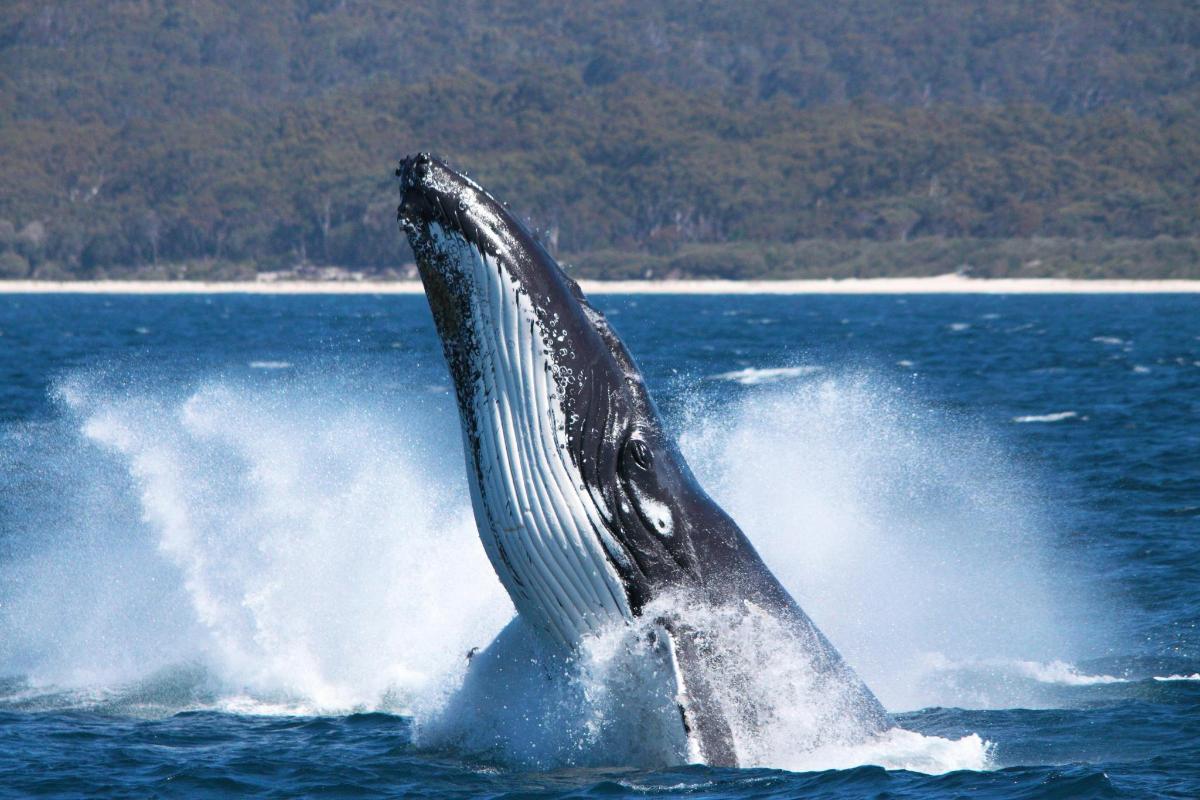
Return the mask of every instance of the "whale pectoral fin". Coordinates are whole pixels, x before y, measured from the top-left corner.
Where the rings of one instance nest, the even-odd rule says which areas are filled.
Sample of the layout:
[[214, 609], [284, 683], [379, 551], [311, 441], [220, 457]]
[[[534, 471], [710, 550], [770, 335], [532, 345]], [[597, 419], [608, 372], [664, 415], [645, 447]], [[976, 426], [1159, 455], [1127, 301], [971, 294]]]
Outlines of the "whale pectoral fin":
[[679, 710], [687, 744], [687, 758], [689, 762], [721, 767], [738, 767], [738, 761], [731, 728], [703, 667], [700, 642], [696, 631], [685, 624], [660, 619], [655, 631], [656, 643], [669, 665], [674, 683], [675, 697]]

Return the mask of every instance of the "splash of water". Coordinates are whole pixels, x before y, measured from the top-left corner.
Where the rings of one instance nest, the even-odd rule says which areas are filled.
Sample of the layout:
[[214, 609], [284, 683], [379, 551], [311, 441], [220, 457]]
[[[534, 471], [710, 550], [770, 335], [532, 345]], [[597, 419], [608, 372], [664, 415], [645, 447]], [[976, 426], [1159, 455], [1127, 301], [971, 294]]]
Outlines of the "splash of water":
[[682, 763], [687, 752], [666, 665], [652, 654], [634, 628], [619, 628], [586, 641], [581, 653], [569, 659], [548, 646], [519, 618], [513, 621], [488, 648], [474, 658], [462, 681], [450, 681], [444, 698], [417, 711], [416, 728], [421, 746], [450, 750], [503, 764], [535, 769], [620, 765], [657, 767]]
[[[202, 387], [181, 398], [95, 395], [75, 384], [63, 396], [79, 420], [79, 437], [57, 453], [80, 447], [90, 455], [69, 478], [86, 490], [68, 512], [61, 536], [42, 537], [42, 548], [23, 559], [24, 579], [6, 599], [5, 628], [20, 626], [20, 637], [6, 637], [5, 663], [32, 652], [41, 655], [18, 665], [34, 681], [62, 685], [113, 685], [180, 663], [199, 662], [211, 671], [226, 692], [314, 710], [408, 705], [413, 695], [476, 644], [486, 643], [512, 612], [479, 546], [468, 507], [461, 500], [461, 474], [420, 433], [422, 425], [396, 426], [380, 409], [342, 405], [335, 396], [282, 396], [228, 384]], [[103, 498], [123, 492], [134, 500], [104, 507]], [[109, 487], [97, 503], [88, 496], [91, 483]]]
[[472, 663], [462, 684], [446, 701], [418, 714], [416, 722], [422, 745], [533, 769], [604, 766], [615, 763], [656, 769], [685, 762], [688, 750], [680, 722], [670, 664], [651, 636], [657, 618], [683, 615], [706, 634], [706, 657], [700, 666], [707, 684], [714, 689], [713, 701], [729, 724], [739, 765], [805, 770], [873, 764], [935, 773], [990, 767], [991, 746], [974, 734], [956, 741], [894, 728], [877, 735], [863, 730], [846, 710], [857, 698], [812, 662], [811, 655], [784, 624], [767, 615], [740, 608], [703, 608], [666, 596], [655, 601], [635, 624], [615, 627], [585, 641], [581, 651], [570, 659], [543, 647], [533, 632], [517, 619]]
[[945, 680], [948, 662], [1008, 664], [1016, 674], [1032, 660], [1052, 662], [1077, 650], [1068, 616], [1091, 600], [1054, 589], [1070, 571], [1061, 563], [1051, 570], [1045, 502], [1005, 456], [1003, 449], [969, 421], [929, 409], [899, 390], [867, 375], [851, 374], [752, 393], [725, 413], [715, 414], [702, 404], [691, 411], [680, 444], [703, 482], [746, 531], [773, 570], [891, 710], [941, 705], [1000, 707], [1031, 698], [1008, 679], [961, 693]]
[[[213, 707], [237, 713], [314, 713], [376, 708], [414, 714], [421, 743], [526, 766], [677, 763], [677, 710], [651, 659], [640, 658], [637, 626], [595, 640], [572, 662], [555, 661], [516, 622], [467, 668], [466, 651], [494, 640], [513, 612], [478, 543], [465, 491], [453, 409], [405, 401], [400, 410], [331, 388], [211, 382], [179, 393], [154, 388], [107, 391], [80, 380], [62, 386], [63, 417], [57, 425], [22, 431], [29, 452], [5, 470], [35, 474], [40, 487], [21, 512], [20, 550], [0, 563], [0, 676], [22, 675], [31, 702], [82, 702], [135, 710]], [[694, 414], [683, 423], [682, 445], [704, 482], [746, 530], [780, 577], [891, 709], [937, 704], [984, 705], [1010, 697], [944, 680], [947, 664], [1051, 661], [1067, 649], [1053, 623], [1057, 601], [1041, 568], [1038, 507], [985, 436], [946, 433], [944, 420], [867, 379], [833, 378], [755, 389], [732, 408]], [[986, 765], [988, 746], [976, 737], [953, 741], [898, 730], [868, 741], [839, 729], [802, 658], [762, 626], [727, 624], [725, 663], [736, 672], [718, 677], [744, 763], [810, 769], [871, 763], [937, 772]]]

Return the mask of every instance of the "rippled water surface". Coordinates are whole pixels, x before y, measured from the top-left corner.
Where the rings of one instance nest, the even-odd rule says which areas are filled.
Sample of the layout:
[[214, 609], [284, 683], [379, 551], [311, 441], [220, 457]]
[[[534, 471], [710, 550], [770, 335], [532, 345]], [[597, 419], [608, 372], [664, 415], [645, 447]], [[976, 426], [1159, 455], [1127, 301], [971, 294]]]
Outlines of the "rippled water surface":
[[482, 687], [471, 683], [465, 653], [493, 642], [513, 611], [480, 548], [467, 499], [457, 416], [423, 297], [0, 296], [0, 796], [265, 796], [1200, 797], [1200, 298], [1179, 296], [947, 297], [596, 297], [634, 353], [696, 474], [744, 528], [774, 570], [904, 728], [853, 746], [829, 736], [804, 682], [762, 629], [745, 633], [747, 678], [737, 688], [759, 712], [737, 736], [744, 770], [673, 766], [655, 730], [654, 694], [642, 694], [619, 640], [595, 642], [574, 664], [551, 663], [511, 628], [513, 666]]

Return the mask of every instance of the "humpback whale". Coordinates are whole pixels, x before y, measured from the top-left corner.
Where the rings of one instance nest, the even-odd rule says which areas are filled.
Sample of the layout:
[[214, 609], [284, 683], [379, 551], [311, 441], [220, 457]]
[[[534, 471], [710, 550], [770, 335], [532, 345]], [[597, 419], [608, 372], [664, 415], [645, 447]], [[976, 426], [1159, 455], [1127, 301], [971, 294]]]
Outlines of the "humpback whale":
[[671, 669], [688, 761], [734, 767], [739, 760], [728, 714], [716, 697], [706, 662], [715, 631], [696, 623], [686, 609], [701, 605], [764, 614], [783, 623], [821, 673], [836, 681], [846, 714], [854, 716], [866, 734], [891, 726], [884, 709], [767, 567], [743, 532], [700, 486], [663, 423], [633, 358], [608, 322], [523, 224], [487, 191], [437, 158], [424, 153], [401, 160], [398, 218], [412, 248], [455, 388], [473, 510], [483, 546], [520, 617], [553, 646], [569, 651], [607, 627], [636, 620], [662, 596], [681, 599], [654, 619], [648, 635]]

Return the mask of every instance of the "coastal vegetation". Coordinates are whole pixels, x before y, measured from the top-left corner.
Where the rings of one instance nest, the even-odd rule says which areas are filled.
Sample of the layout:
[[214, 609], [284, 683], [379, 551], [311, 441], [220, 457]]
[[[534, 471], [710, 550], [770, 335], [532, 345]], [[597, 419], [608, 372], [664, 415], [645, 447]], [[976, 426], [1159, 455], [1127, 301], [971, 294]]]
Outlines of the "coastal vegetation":
[[256, 272], [334, 266], [377, 275], [404, 275], [411, 257], [396, 228], [392, 162], [413, 150], [434, 150], [505, 198], [571, 268], [588, 277], [805, 277], [939, 274], [1105, 277], [1200, 277], [1200, 14], [1185, 0], [1038, 3], [886, 2], [620, 3], [464, 3], [296, 0], [268, 4], [12, 0], [0, 14], [0, 278], [252, 277]]

